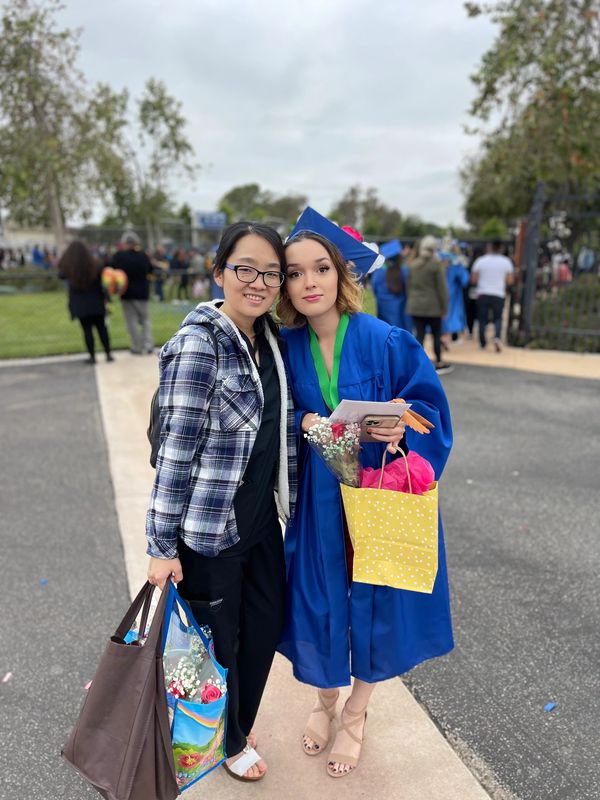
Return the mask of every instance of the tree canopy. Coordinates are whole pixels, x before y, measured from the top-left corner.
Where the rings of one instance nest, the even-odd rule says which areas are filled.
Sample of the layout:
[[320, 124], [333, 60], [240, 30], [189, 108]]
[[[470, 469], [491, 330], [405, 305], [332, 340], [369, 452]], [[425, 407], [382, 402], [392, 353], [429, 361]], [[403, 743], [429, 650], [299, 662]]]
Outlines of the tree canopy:
[[101, 83], [89, 92], [76, 65], [79, 32], [56, 29], [54, 15], [62, 7], [57, 0], [48, 0], [42, 5], [27, 0], [14, 0], [3, 11], [0, 21], [2, 40], [0, 51], [0, 200], [14, 219], [22, 223], [52, 225], [59, 247], [64, 240], [65, 215], [76, 212], [90, 213], [93, 200], [124, 170], [120, 153], [127, 96], [125, 92], [117, 93]]
[[[349, 225], [361, 231], [365, 238], [373, 237], [380, 240], [404, 236], [417, 237], [430, 233], [440, 235], [445, 231], [442, 227], [424, 221], [416, 215], [403, 216], [397, 209], [389, 207], [380, 200], [374, 187], [363, 190], [358, 184], [350, 187], [334, 205], [328, 213], [329, 218], [341, 225]], [[291, 227], [309, 202], [307, 197], [295, 194], [276, 196], [267, 190], [263, 190], [256, 182], [234, 187], [224, 195], [219, 202], [219, 209], [227, 214], [229, 223], [240, 219], [265, 220], [284, 228]]]
[[480, 225], [493, 215], [507, 222], [527, 213], [537, 180], [544, 180], [551, 191], [586, 187], [600, 177], [600, 63], [600, 0], [503, 0], [491, 3], [466, 2], [464, 7], [471, 18], [486, 13], [499, 28], [494, 44], [484, 55], [472, 79], [478, 92], [469, 110], [483, 136], [480, 154], [465, 165], [462, 174], [466, 197], [466, 217], [471, 224]]
[[181, 111], [181, 104], [169, 94], [163, 82], [150, 78], [138, 103], [133, 130], [128, 115], [128, 93], [124, 90], [119, 92], [102, 83], [89, 88], [77, 66], [80, 31], [57, 28], [56, 16], [63, 6], [58, 0], [14, 0], [2, 10], [0, 21], [2, 43], [0, 50], [0, 202], [17, 223], [49, 226], [53, 229], [59, 251], [65, 241], [65, 220], [72, 216], [89, 217], [100, 199], [109, 209], [109, 217], [120, 223], [145, 224], [149, 240], [157, 239], [160, 219], [170, 207], [169, 187], [171, 178], [179, 171], [191, 176], [194, 170], [192, 147], [185, 134], [186, 121]]
[[398, 209], [390, 207], [381, 201], [375, 188], [371, 187], [364, 190], [357, 184], [349, 188], [342, 197], [333, 207], [329, 213], [330, 217], [341, 225], [346, 224], [356, 228], [367, 238], [372, 237], [379, 239], [390, 239], [404, 236], [413, 237], [419, 237], [429, 233], [441, 235], [444, 229], [436, 224], [424, 221], [418, 215], [410, 214], [404, 217]]
[[262, 190], [257, 183], [250, 183], [234, 187], [221, 198], [218, 205], [219, 210], [226, 213], [229, 222], [245, 219], [256, 220], [270, 220], [274, 224], [284, 226], [293, 224], [303, 209], [308, 203], [307, 197], [299, 194], [293, 194], [277, 196], [266, 190]]

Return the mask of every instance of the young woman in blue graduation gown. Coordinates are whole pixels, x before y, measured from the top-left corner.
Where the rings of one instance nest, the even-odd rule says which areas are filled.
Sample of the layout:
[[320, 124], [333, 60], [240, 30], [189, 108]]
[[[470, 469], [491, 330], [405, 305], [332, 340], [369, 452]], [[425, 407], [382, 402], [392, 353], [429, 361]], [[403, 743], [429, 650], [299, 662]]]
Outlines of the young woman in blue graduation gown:
[[[328, 744], [338, 696], [338, 688], [354, 681], [351, 695], [341, 713], [341, 725], [328, 760], [327, 771], [333, 778], [347, 775], [358, 763], [368, 700], [376, 683], [403, 674], [422, 661], [450, 652], [453, 645], [442, 523], [439, 527], [439, 567], [432, 595], [351, 582], [352, 551], [347, 538], [338, 482], [315, 452], [310, 449], [300, 434], [298, 503], [294, 521], [287, 527], [285, 541], [288, 583], [286, 621], [279, 649], [292, 663], [295, 678], [319, 688], [317, 702], [303, 734], [303, 750], [308, 756], [323, 752]], [[387, 434], [374, 434], [381, 444], [365, 444], [362, 456], [364, 466], [379, 467], [386, 442], [393, 453], [400, 439], [404, 449], [413, 449], [430, 461], [439, 480], [453, 442], [448, 402], [431, 362], [412, 335], [360, 311], [361, 291], [338, 249], [322, 236], [303, 230], [286, 245], [287, 273], [277, 310], [285, 325], [286, 357], [297, 418], [297, 430], [305, 432], [320, 416], [327, 417], [341, 399], [385, 401], [401, 397], [436, 426], [429, 435], [416, 434], [401, 423]]]

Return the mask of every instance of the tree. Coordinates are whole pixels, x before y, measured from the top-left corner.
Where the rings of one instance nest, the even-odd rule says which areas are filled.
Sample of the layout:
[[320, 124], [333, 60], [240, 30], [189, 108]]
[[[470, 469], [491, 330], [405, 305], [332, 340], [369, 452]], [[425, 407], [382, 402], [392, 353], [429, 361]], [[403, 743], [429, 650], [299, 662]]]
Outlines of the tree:
[[175, 216], [189, 226], [192, 224], [192, 210], [188, 203], [183, 203], [180, 207]]
[[362, 211], [361, 186], [355, 185], [350, 187], [338, 202], [334, 205], [329, 213], [329, 217], [334, 221], [341, 225], [348, 225], [358, 230], [362, 225]]
[[443, 234], [443, 228], [432, 223], [426, 222], [416, 215], [412, 214], [403, 216], [399, 210], [389, 207], [379, 199], [376, 191], [373, 187], [362, 191], [361, 186], [356, 185], [349, 188], [339, 201], [335, 204], [330, 213], [330, 217], [341, 225], [349, 225], [357, 229], [367, 238], [371, 236], [380, 240], [407, 237], [419, 237], [429, 233], [439, 235]]
[[300, 194], [291, 194], [274, 197], [264, 205], [267, 212], [267, 217], [273, 219], [274, 221], [279, 220], [284, 223], [293, 225], [308, 203], [308, 198]]
[[[536, 182], [541, 179], [547, 183], [550, 191], [562, 189], [572, 192], [579, 187], [586, 187], [600, 175], [600, 150], [597, 146], [600, 136], [600, 0], [503, 0], [492, 3], [464, 3], [470, 17], [487, 13], [500, 29], [493, 45], [484, 55], [472, 79], [478, 91], [469, 112], [483, 126], [494, 123], [491, 128], [478, 128], [484, 135], [482, 153], [463, 170], [463, 180], [467, 195], [466, 211], [468, 220], [476, 223], [490, 216], [500, 216], [505, 222], [527, 213]], [[487, 204], [486, 212], [478, 211], [478, 202]], [[495, 170], [499, 170], [499, 179], [495, 180]], [[501, 198], [509, 190], [512, 196]]]
[[262, 190], [257, 183], [251, 183], [234, 187], [221, 198], [218, 205], [219, 210], [226, 213], [229, 222], [240, 220], [263, 220], [270, 221], [274, 224], [293, 224], [307, 203], [307, 197], [297, 194], [276, 196], [267, 190]]
[[491, 217], [482, 225], [479, 231], [480, 238], [491, 240], [495, 239], [502, 240], [508, 237], [509, 232], [504, 222], [500, 219], [496, 217]]
[[260, 205], [261, 197], [261, 190], [258, 184], [253, 183], [243, 185], [234, 187], [221, 198], [218, 206], [219, 210], [227, 214], [230, 222], [240, 219], [250, 219], [254, 209]]
[[86, 89], [84, 80], [76, 65], [79, 48], [77, 31], [56, 29], [54, 16], [62, 7], [58, 0], [45, 0], [41, 4], [28, 0], [15, 0], [4, 9], [1, 19], [2, 43], [0, 50], [0, 200], [15, 220], [22, 223], [51, 225], [59, 251], [65, 244], [65, 217], [75, 213], [85, 215], [91, 213], [94, 200], [106, 192], [107, 186], [125, 180], [125, 170], [122, 152], [127, 92], [115, 93], [108, 86], [100, 84], [91, 92]]
[[138, 137], [145, 159], [135, 152], [131, 152], [134, 167], [133, 184], [136, 189], [136, 215], [141, 217], [146, 228], [148, 246], [154, 248], [161, 237], [160, 221], [170, 207], [169, 185], [172, 178], [179, 174], [192, 178], [197, 168], [192, 159], [194, 150], [185, 133], [186, 120], [182, 113], [182, 104], [169, 94], [165, 85], [162, 81], [151, 78], [146, 82], [144, 93], [138, 103]]

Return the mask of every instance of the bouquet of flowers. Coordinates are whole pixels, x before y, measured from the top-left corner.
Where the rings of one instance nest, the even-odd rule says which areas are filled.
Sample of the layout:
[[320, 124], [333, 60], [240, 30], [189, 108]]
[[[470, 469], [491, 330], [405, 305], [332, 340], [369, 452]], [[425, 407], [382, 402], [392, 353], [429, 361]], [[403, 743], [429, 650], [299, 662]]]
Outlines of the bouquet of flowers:
[[361, 468], [359, 455], [360, 449], [360, 425], [356, 423], [332, 423], [326, 418], [322, 418], [310, 428], [305, 437], [309, 444], [321, 457], [330, 470], [341, 483], [353, 487], [359, 487]]
[[[221, 698], [227, 692], [227, 685], [215, 668], [206, 647], [200, 637], [195, 634], [191, 626], [184, 634], [184, 641], [177, 642], [178, 648], [172, 640], [167, 642], [163, 658], [165, 670], [165, 683], [168, 705], [173, 708], [177, 699], [183, 699], [202, 704], [210, 703]], [[203, 626], [203, 633], [208, 633], [209, 646], [212, 646], [210, 628]]]

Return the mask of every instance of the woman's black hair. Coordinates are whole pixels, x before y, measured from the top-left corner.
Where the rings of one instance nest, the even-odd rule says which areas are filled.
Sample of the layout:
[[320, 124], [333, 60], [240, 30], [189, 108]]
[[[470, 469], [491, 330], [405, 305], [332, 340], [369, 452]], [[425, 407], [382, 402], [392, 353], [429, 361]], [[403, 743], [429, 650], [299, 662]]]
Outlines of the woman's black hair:
[[[276, 230], [265, 224], [246, 221], [240, 221], [228, 226], [224, 231], [217, 250], [213, 266], [213, 273], [222, 272], [229, 257], [239, 240], [248, 235], [255, 235], [264, 239], [275, 250], [281, 271], [285, 272], [285, 249], [280, 235]], [[264, 320], [273, 334], [279, 338], [279, 329], [269, 312], [258, 318]]]

